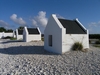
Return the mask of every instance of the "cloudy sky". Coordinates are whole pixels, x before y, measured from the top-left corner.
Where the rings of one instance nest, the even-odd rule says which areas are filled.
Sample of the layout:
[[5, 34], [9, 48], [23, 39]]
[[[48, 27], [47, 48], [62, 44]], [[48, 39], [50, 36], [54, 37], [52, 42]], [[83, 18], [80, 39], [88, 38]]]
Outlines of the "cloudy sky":
[[69, 19], [72, 20], [76, 18], [78, 18], [81, 23], [88, 29], [89, 29], [89, 32], [93, 34], [96, 33], [96, 34], [100, 33], [100, 0], [0, 0], [0, 27], [4, 27], [8, 29], [11, 28], [14, 30], [15, 29], [19, 27], [20, 26], [35, 27], [39, 27], [43, 33], [43, 31], [46, 25], [51, 14], [56, 14], [58, 17], [63, 18]]

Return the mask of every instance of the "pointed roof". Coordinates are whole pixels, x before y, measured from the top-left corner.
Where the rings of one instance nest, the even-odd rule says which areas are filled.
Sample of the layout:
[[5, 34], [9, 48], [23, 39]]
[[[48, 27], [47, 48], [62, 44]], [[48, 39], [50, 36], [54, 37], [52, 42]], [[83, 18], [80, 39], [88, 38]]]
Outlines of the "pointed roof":
[[66, 34], [86, 34], [87, 33], [85, 29], [75, 20], [70, 20], [62, 19], [58, 19], [63, 26], [65, 29], [66, 27]]
[[40, 34], [37, 28], [27, 28], [29, 34]]

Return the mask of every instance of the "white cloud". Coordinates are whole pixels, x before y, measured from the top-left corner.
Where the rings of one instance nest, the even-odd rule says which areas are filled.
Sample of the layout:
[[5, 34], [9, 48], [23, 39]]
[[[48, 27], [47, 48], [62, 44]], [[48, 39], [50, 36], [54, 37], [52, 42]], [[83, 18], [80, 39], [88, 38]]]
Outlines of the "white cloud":
[[35, 26], [41, 26], [45, 27], [47, 23], [48, 19], [46, 17], [46, 12], [42, 11], [40, 11], [37, 16], [32, 19], [32, 24]]
[[0, 20], [0, 26], [5, 28], [9, 28], [9, 24], [5, 22], [2, 20]]
[[12, 14], [14, 15], [10, 16], [10, 19], [16, 23], [20, 25], [26, 25], [26, 23], [21, 17], [19, 18], [18, 19], [16, 14]]
[[32, 20], [32, 24], [36, 26], [37, 26], [37, 22], [33, 19]]
[[92, 22], [88, 24], [89, 28], [88, 26], [89, 32], [94, 34], [95, 33], [100, 33], [100, 21], [96, 22]]
[[58, 14], [56, 14], [57, 17], [62, 19], [66, 19], [64, 17]]

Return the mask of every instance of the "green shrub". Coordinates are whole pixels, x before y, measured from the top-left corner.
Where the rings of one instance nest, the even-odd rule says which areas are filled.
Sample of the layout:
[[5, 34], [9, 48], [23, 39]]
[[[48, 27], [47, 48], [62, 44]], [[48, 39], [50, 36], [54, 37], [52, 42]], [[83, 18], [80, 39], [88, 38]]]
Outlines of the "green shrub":
[[44, 41], [44, 37], [42, 37], [41, 40]]
[[11, 37], [10, 40], [18, 40], [15, 38]]
[[100, 39], [100, 34], [89, 34], [89, 39]]
[[94, 43], [96, 44], [100, 44], [100, 40], [99, 40]]
[[77, 51], [78, 50], [83, 50], [83, 46], [82, 43], [76, 42], [75, 42], [72, 47], [72, 49]]

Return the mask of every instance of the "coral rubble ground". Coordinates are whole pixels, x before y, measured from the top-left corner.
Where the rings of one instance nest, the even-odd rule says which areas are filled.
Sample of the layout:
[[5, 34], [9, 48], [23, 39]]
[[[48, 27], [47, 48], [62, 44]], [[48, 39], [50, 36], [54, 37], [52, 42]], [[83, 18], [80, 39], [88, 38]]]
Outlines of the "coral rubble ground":
[[40, 41], [36, 42], [37, 41], [31, 42], [27, 42], [29, 43], [22, 42], [12, 41], [0, 39], [0, 75], [100, 75], [100, 48], [97, 48], [90, 45], [90, 49], [85, 53], [86, 52], [76, 51], [70, 51], [65, 53], [61, 55], [60, 55], [53, 53], [45, 51], [43, 47], [44, 43], [45, 42]]

